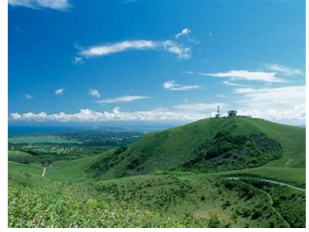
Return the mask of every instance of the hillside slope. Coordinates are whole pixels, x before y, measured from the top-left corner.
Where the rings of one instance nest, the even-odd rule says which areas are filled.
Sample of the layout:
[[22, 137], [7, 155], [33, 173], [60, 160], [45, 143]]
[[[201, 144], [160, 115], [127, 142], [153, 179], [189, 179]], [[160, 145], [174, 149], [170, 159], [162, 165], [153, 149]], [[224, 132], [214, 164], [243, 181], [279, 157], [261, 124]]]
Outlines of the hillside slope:
[[305, 129], [284, 125], [274, 123], [259, 119], [255, 119], [244, 117], [226, 117], [228, 118], [210, 119], [205, 119], [179, 127], [159, 132], [147, 134], [138, 141], [126, 147], [119, 148], [113, 153], [105, 157], [91, 166], [89, 170], [94, 177], [98, 177], [102, 179], [107, 179], [150, 173], [160, 170], [168, 171], [177, 170], [196, 172], [212, 172], [257, 167], [264, 165], [275, 167], [305, 168]]

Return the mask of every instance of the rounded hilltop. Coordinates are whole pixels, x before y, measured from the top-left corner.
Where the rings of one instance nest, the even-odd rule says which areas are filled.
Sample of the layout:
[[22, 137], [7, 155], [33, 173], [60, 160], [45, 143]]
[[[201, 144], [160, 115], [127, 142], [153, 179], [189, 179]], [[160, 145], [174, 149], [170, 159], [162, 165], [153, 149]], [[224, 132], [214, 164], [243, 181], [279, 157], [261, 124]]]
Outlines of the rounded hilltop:
[[157, 170], [168, 171], [174, 170], [196, 172], [212, 172], [241, 169], [256, 167], [267, 165], [284, 166], [286, 163], [285, 159], [294, 159], [292, 166], [305, 167], [305, 129], [275, 123], [260, 119], [246, 117], [233, 115], [232, 116], [216, 118], [204, 119], [182, 126], [157, 132], [147, 134], [136, 142], [128, 146], [120, 148], [113, 153], [92, 165], [88, 171], [98, 178], [109, 179], [115, 177], [120, 177], [151, 173]]

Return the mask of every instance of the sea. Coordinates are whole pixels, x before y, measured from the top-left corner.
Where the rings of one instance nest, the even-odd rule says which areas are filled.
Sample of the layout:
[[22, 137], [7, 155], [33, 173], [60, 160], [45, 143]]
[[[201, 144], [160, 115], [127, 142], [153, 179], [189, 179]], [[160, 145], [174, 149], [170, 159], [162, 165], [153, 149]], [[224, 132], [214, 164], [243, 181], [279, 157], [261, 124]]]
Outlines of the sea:
[[33, 135], [46, 134], [59, 133], [63, 132], [86, 131], [91, 131], [95, 130], [100, 131], [111, 131], [115, 132], [118, 131], [143, 132], [145, 133], [155, 131], [159, 131], [177, 126], [174, 124], [133, 124], [125, 123], [121, 124], [119, 123], [115, 125], [106, 125], [86, 124], [82, 125], [78, 124], [68, 125], [45, 125], [47, 124], [41, 125], [24, 125], [8, 124], [8, 137], [17, 136]]
[[8, 125], [8, 137], [15, 136], [34, 135], [41, 134], [45, 134], [63, 132], [68, 132], [80, 130], [82, 129], [77, 127], [71, 126], [38, 126], [20, 125]]

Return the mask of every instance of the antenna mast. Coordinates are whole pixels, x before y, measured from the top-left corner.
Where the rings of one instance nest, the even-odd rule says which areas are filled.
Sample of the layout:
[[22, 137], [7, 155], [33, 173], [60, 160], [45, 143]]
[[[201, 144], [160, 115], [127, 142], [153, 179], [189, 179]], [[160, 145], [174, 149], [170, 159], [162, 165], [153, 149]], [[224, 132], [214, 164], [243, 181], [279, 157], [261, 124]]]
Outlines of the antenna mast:
[[220, 106], [217, 106], [217, 114], [215, 115], [217, 119], [218, 118], [220, 117]]

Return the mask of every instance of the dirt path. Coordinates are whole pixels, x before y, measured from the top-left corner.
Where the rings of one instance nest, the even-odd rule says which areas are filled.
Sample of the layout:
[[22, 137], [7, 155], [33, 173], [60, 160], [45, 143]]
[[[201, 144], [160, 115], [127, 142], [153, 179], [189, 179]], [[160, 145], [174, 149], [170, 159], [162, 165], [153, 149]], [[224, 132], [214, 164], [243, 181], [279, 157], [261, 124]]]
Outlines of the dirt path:
[[246, 183], [253, 187], [254, 188], [258, 191], [259, 191], [266, 195], [268, 199], [270, 204], [277, 215], [284, 223], [289, 229], [291, 227], [289, 223], [287, 223], [289, 222], [285, 220], [281, 214], [273, 204], [274, 204], [274, 202], [270, 194], [263, 190], [254, 186], [253, 185], [246, 182], [244, 183]]
[[300, 191], [304, 191], [305, 193], [306, 189], [299, 188], [285, 183], [275, 181], [263, 179], [259, 179], [262, 181], [276, 184], [284, 186], [288, 186], [289, 187]]
[[[282, 186], [286, 186], [300, 191], [304, 191], [304, 192], [307, 190], [300, 188], [296, 187], [282, 182], [280, 182], [264, 179], [256, 178], [252, 178], [250, 179], [255, 179], [265, 182], [277, 184]], [[247, 179], [249, 178], [241, 177], [230, 177], [227, 179]]]

